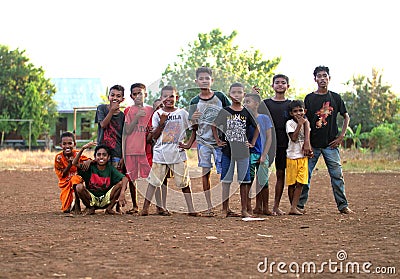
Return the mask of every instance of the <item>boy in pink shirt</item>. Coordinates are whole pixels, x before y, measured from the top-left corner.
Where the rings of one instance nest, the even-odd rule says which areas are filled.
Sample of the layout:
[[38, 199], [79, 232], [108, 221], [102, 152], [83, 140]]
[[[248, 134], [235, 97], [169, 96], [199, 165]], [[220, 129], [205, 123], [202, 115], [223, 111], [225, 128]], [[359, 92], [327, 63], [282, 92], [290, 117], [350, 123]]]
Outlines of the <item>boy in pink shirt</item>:
[[153, 107], [143, 103], [147, 95], [145, 84], [136, 83], [131, 85], [131, 97], [134, 101], [134, 105], [126, 108], [124, 112], [125, 116], [124, 137], [123, 143], [124, 157], [127, 174], [129, 181], [129, 185], [133, 207], [128, 213], [138, 213], [137, 189], [136, 180], [139, 178], [147, 178], [150, 171], [152, 162], [151, 159], [151, 137], [148, 139], [149, 132], [151, 131], [151, 119], [153, 111]]

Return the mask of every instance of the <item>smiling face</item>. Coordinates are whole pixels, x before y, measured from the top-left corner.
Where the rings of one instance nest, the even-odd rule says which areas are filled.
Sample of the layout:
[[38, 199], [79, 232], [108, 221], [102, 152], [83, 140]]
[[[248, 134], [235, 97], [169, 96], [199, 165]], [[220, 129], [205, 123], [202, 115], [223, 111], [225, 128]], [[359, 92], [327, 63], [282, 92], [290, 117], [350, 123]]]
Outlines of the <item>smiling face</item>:
[[290, 115], [296, 120], [300, 118], [304, 117], [305, 113], [306, 112], [304, 108], [299, 106], [297, 106], [291, 109], [293, 110], [290, 111]]
[[175, 105], [179, 98], [176, 91], [174, 90], [173, 90], [166, 89], [162, 91], [161, 98], [162, 101], [164, 106], [164, 110], [166, 110], [167, 111], [175, 108]]
[[73, 138], [68, 136], [67, 137], [63, 137], [61, 140], [61, 147], [65, 156], [68, 157], [72, 156], [73, 152], [72, 152], [76, 145], [76, 144]]
[[110, 158], [110, 156], [107, 152], [107, 150], [103, 148], [99, 148], [96, 153], [95, 156], [95, 160], [98, 166], [105, 166], [108, 162]]
[[272, 85], [273, 88], [276, 93], [280, 94], [284, 94], [287, 90], [289, 88], [289, 84], [287, 82], [285, 78], [279, 77], [275, 79]]
[[111, 89], [108, 98], [110, 102], [110, 104], [115, 103], [119, 103], [123, 102], [124, 98], [124, 93], [121, 91], [115, 89]]

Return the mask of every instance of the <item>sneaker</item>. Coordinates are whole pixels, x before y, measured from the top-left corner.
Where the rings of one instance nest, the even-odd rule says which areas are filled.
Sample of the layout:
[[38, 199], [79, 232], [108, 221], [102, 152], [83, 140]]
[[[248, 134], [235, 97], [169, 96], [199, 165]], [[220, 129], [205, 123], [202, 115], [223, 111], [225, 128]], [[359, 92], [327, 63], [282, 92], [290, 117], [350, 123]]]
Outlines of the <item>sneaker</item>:
[[352, 214], [355, 212], [353, 211], [348, 207], [346, 207], [341, 210], [340, 211], [341, 214]]

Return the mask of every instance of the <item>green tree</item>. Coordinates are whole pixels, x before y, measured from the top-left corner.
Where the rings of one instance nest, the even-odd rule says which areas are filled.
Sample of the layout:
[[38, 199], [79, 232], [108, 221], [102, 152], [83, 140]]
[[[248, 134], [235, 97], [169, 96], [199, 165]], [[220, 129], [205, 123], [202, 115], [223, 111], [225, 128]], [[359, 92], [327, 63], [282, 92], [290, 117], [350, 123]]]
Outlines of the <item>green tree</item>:
[[400, 111], [400, 100], [391, 90], [391, 86], [382, 84], [382, 73], [376, 69], [372, 69], [372, 79], [361, 75], [357, 76], [354, 76], [352, 80], [347, 82], [347, 85], [351, 85], [354, 91], [350, 92], [346, 92], [343, 96], [345, 102], [351, 118], [350, 126], [354, 131], [358, 125], [361, 124], [362, 128], [361, 132], [371, 131], [375, 127], [385, 122], [388, 123], [392, 123], [394, 118]]
[[[49, 79], [45, 78], [44, 69], [35, 67], [24, 54], [25, 51], [11, 50], [6, 46], [0, 44], [0, 119], [33, 119], [32, 126], [32, 140], [35, 143], [39, 136], [49, 132], [51, 125], [54, 125], [57, 118], [57, 111], [56, 104], [53, 99], [56, 89]], [[2, 134], [14, 131], [22, 135], [23, 139], [28, 139], [29, 135], [29, 122], [0, 122], [0, 127]]]
[[[252, 86], [257, 85], [261, 90], [262, 97], [270, 96], [272, 93], [270, 86], [272, 82], [273, 73], [280, 61], [279, 57], [268, 60], [264, 60], [262, 54], [259, 50], [252, 49], [248, 50], [240, 50], [238, 45], [233, 44], [233, 39], [237, 36], [237, 32], [233, 31], [230, 35], [223, 35], [220, 29], [214, 29], [208, 33], [199, 33], [197, 40], [189, 43], [187, 51], [182, 49], [178, 57], [178, 61], [168, 65], [163, 74], [160, 84], [160, 88], [168, 84], [176, 86], [180, 93], [180, 105], [185, 106], [189, 104], [190, 99], [198, 93], [197, 85], [194, 82], [196, 69], [201, 66], [206, 66], [213, 69], [213, 76], [214, 80], [213, 89], [225, 92], [229, 89], [230, 84], [234, 82], [241, 82], [246, 86], [246, 90], [250, 90]], [[151, 96], [150, 101], [156, 98], [156, 96]]]
[[371, 132], [367, 133], [369, 141], [369, 147], [374, 150], [391, 152], [393, 154], [400, 154], [400, 127], [399, 123], [385, 123], [371, 129]]

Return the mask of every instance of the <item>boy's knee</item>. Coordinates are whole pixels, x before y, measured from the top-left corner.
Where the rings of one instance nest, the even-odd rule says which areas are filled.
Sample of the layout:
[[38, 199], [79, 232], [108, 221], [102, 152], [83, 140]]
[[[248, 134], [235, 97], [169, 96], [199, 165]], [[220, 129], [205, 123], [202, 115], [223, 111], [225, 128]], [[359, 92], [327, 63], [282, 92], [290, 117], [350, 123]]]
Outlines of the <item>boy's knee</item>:
[[75, 187], [76, 191], [80, 193], [81, 192], [85, 189], [85, 187], [81, 182], [80, 184], [76, 184]]

